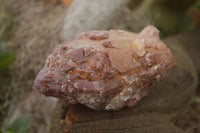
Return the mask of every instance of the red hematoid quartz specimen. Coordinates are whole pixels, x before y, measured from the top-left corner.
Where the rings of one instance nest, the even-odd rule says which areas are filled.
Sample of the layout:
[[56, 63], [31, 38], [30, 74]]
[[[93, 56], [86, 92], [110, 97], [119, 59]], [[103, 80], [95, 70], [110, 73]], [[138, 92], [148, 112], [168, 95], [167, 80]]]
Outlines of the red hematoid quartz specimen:
[[159, 32], [154, 26], [148, 26], [138, 34], [120, 30], [100, 31], [90, 31], [81, 33], [76, 39], [57, 46], [52, 54], [47, 58], [46, 63], [35, 79], [33, 87], [35, 89], [47, 96], [53, 96], [73, 104], [80, 103], [95, 110], [118, 110], [127, 105], [127, 106], [132, 107], [145, 96], [149, 93], [152, 83], [159, 81], [161, 77], [167, 70], [173, 66], [174, 60], [170, 51], [166, 46], [159, 38]]

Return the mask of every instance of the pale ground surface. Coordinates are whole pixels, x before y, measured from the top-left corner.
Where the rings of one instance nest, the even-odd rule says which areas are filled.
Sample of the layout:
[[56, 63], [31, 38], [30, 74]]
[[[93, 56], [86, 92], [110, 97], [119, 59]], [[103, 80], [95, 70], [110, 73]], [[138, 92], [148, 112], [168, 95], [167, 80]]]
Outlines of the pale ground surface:
[[10, 86], [8, 87], [12, 89], [14, 95], [21, 94], [12, 101], [11, 107], [8, 112], [8, 117], [6, 121], [5, 120], [6, 125], [18, 117], [25, 114], [32, 114], [31, 120], [32, 118], [31, 128], [34, 133], [38, 132], [43, 133], [48, 131], [50, 124], [50, 117], [52, 113], [54, 107], [56, 103], [56, 99], [52, 98], [46, 98], [42, 95], [32, 90], [33, 79], [37, 73], [44, 64], [46, 57], [49, 55], [56, 45], [60, 43], [59, 36], [60, 31], [62, 26], [63, 18], [65, 14], [66, 10], [64, 6], [60, 5], [53, 5], [37, 0], [18, 0], [17, 2], [14, 0], [7, 1], [10, 10], [14, 15], [16, 24], [15, 28], [15, 32], [11, 40], [8, 44], [8, 47], [17, 53], [17, 58], [10, 70], [11, 76], [12, 81]]

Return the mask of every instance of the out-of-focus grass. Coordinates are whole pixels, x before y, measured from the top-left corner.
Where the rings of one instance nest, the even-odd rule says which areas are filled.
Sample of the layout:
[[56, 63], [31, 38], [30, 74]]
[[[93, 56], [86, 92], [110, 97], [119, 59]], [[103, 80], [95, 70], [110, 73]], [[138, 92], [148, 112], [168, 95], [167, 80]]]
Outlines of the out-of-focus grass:
[[[1, 78], [0, 80], [3, 80], [3, 81], [0, 82], [3, 83], [5, 76], [4, 78], [6, 71], [4, 71], [6, 67], [10, 64], [15, 60], [16, 56], [15, 52], [8, 52], [6, 49], [6, 47], [4, 43], [0, 43], [0, 78]], [[0, 116], [1, 120], [3, 117], [6, 113], [6, 111], [7, 105], [3, 103], [7, 100], [7, 96], [9, 96], [5, 94], [5, 90], [10, 96], [10, 91], [6, 88], [0, 88]], [[6, 79], [5, 80], [6, 82]]]
[[200, 0], [196, 0], [198, 1], [191, 7], [189, 9], [182, 21], [180, 25], [180, 31], [183, 32], [192, 30], [196, 28], [200, 28]]
[[4, 43], [0, 43], [0, 70], [5, 68], [6, 67], [15, 60], [16, 56], [17, 55], [13, 52], [8, 52], [7, 53], [6, 48]]
[[4, 0], [0, 0], [0, 42], [3, 41], [5, 41], [9, 39], [13, 31], [12, 32], [13, 24], [13, 18], [10, 13], [8, 8], [6, 7], [5, 2]]
[[194, 5], [193, 7], [200, 10], [200, 0], [198, 0]]
[[[28, 130], [30, 123], [31, 120], [29, 115], [25, 115], [23, 116], [22, 116], [18, 118], [10, 124], [6, 132], [4, 133], [32, 133]], [[0, 133], [2, 133], [4, 132], [0, 130]]]
[[5, 68], [6, 67], [12, 62], [14, 61], [16, 56], [14, 52], [8, 52], [6, 51], [6, 47], [5, 42], [6, 42], [10, 39], [12, 31], [11, 28], [12, 30], [13, 21], [12, 17], [7, 7], [6, 6], [5, 1], [3, 0], [1, 1], [0, 2], [0, 70]]

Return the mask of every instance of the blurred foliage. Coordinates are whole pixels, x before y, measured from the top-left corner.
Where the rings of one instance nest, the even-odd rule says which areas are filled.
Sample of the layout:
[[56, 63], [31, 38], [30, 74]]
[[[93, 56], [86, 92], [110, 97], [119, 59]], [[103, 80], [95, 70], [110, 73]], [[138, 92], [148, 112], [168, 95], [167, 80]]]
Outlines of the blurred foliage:
[[[132, 2], [131, 7], [130, 5], [131, 13], [126, 17], [125, 24], [122, 20], [122, 25], [126, 25], [126, 29], [132, 31], [137, 32], [141, 31], [144, 27], [151, 24], [152, 25], [156, 26], [160, 31], [160, 35], [161, 37], [165, 37], [170, 35], [179, 33], [180, 32], [179, 28], [183, 18], [188, 8], [194, 4], [196, 0], [140, 0], [142, 1], [136, 0], [131, 0]], [[140, 4], [137, 6], [132, 6], [135, 4]]]
[[180, 31], [182, 32], [189, 31], [196, 28], [200, 28], [200, 0], [197, 0], [197, 1], [193, 6], [189, 8], [186, 14], [182, 20], [180, 26]]
[[[10, 79], [9, 72], [7, 71], [5, 71], [5, 69], [9, 64], [15, 60], [16, 56], [15, 52], [8, 52], [6, 48], [6, 44], [9, 39], [11, 39], [11, 36], [13, 32], [13, 17], [12, 17], [8, 7], [6, 5], [6, 0], [0, 0], [0, 85], [1, 83], [0, 90], [0, 124], [5, 117], [7, 112], [8, 106], [8, 100], [10, 99], [12, 91], [14, 91], [7, 87], [9, 85], [11, 81]], [[11, 133], [10, 131], [9, 133]]]
[[0, 0], [0, 41], [4, 41], [8, 39], [10, 36], [12, 32], [11, 29], [12, 29], [13, 21], [11, 16], [7, 8], [6, 7], [5, 2], [4, 4], [4, 0]]
[[6, 51], [6, 47], [4, 42], [5, 42], [9, 39], [11, 31], [12, 25], [12, 18], [6, 7], [6, 6], [4, 2], [4, 0], [1, 0], [0, 3], [0, 70], [6, 67], [12, 62], [14, 61], [16, 56], [14, 52], [8, 52]]
[[181, 32], [188, 31], [192, 29], [194, 29], [195, 25], [193, 20], [190, 16], [186, 15], [183, 19], [180, 25], [180, 30]]
[[[21, 117], [20, 117], [11, 123], [6, 132], [4, 133], [30, 133], [30, 131], [28, 130], [30, 123], [31, 120], [29, 115], [25, 115]], [[3, 131], [0, 131], [0, 133], [3, 133]]]
[[[8, 73], [4, 71], [1, 71], [2, 70], [7, 67], [10, 63], [14, 61], [16, 57], [16, 54], [13, 52], [8, 52], [6, 49], [6, 42], [11, 36], [12, 30], [11, 32], [13, 21], [12, 23], [12, 18], [4, 2], [5, 2], [4, 0], [0, 0], [0, 69], [1, 83], [0, 81], [1, 85], [3, 83], [4, 85], [7, 80], [6, 81], [5, 73]], [[7, 99], [8, 95], [6, 94], [11, 92], [7, 90], [9, 89], [7, 88], [5, 88], [5, 90], [2, 86], [0, 89], [0, 94], [3, 94], [1, 95], [0, 96], [0, 120], [1, 120], [5, 117], [3, 117], [6, 113], [7, 104], [6, 106], [4, 103]], [[5, 91], [7, 92], [5, 95]]]
[[17, 55], [13, 52], [6, 52], [6, 48], [4, 43], [0, 43], [0, 70], [5, 68], [6, 67], [15, 60], [16, 56]]
[[194, 5], [193, 7], [200, 10], [200, 0], [198, 0]]
[[[0, 78], [1, 82], [0, 83], [3, 84], [1, 83], [5, 84], [6, 80], [5, 72], [1, 71], [2, 69], [3, 70], [11, 63], [15, 60], [16, 56], [17, 55], [13, 52], [7, 52], [5, 44], [1, 42], [0, 45], [0, 72], [1, 72], [0, 74]], [[7, 100], [8, 96], [7, 94], [12, 93], [7, 89], [9, 88], [5, 88], [5, 89], [0, 87], [0, 94], [4, 94], [2, 95], [0, 95], [0, 116], [1, 120], [3, 118], [2, 116], [6, 114], [6, 111], [7, 105], [6, 105], [3, 103]], [[7, 92], [5, 95], [5, 91]]]
[[158, 27], [162, 34], [162, 36], [165, 36], [176, 33], [179, 31], [179, 27], [180, 23], [186, 12], [189, 6], [194, 4], [195, 0], [155, 0], [150, 4], [149, 9], [150, 15], [152, 23]]

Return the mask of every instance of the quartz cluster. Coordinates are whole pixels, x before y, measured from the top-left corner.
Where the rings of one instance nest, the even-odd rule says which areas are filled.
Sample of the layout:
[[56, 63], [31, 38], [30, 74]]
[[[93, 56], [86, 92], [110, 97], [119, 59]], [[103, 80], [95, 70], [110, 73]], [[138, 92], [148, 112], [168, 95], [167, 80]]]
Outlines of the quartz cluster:
[[131, 107], [137, 104], [144, 96], [148, 95], [152, 83], [159, 81], [164, 73], [173, 66], [174, 60], [170, 51], [163, 42], [159, 39], [159, 30], [152, 26], [147, 26], [138, 34], [121, 30], [99, 31], [90, 31], [81, 33], [77, 38], [69, 42], [65, 42], [57, 46], [51, 55], [47, 59], [45, 65], [37, 76], [34, 82], [33, 88], [47, 96], [53, 96], [68, 102], [68, 103], [73, 104], [79, 103], [96, 110], [118, 110], [125, 106]]

